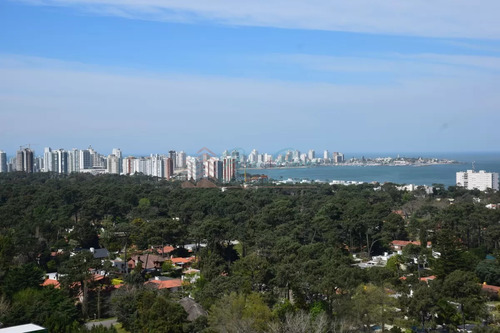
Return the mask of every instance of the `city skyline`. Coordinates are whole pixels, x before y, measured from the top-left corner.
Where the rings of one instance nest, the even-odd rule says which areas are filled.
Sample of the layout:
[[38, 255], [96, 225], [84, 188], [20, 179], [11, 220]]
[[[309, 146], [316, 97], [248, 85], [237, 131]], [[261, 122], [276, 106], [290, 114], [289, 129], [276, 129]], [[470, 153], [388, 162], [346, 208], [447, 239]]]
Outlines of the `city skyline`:
[[0, 3], [0, 31], [8, 32], [0, 35], [0, 143], [4, 150], [31, 142], [37, 150], [47, 146], [85, 147], [90, 141], [98, 151], [124, 146], [133, 154], [144, 154], [143, 147], [150, 147], [151, 151], [162, 151], [166, 145], [194, 153], [203, 145], [222, 152], [230, 141], [239, 146], [274, 152], [286, 147], [329, 149], [332, 145], [345, 152], [431, 152], [499, 151], [500, 134], [497, 130], [500, 100], [496, 90], [500, 82], [500, 27], [495, 16], [500, 4], [489, 0], [477, 7], [464, 0], [429, 3], [418, 0], [410, 3], [362, 1], [355, 4], [345, 1], [318, 1], [313, 5], [296, 1], [256, 1], [237, 5], [220, 0], [209, 3], [153, 0], [119, 2], [111, 0], [9, 0]]

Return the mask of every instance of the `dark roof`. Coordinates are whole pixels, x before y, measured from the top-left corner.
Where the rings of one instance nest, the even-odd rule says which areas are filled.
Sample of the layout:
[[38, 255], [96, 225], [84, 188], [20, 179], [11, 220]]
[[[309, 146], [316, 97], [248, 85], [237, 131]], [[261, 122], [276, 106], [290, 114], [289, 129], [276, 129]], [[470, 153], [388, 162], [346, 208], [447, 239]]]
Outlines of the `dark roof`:
[[179, 301], [180, 304], [188, 314], [187, 320], [191, 321], [195, 321], [198, 317], [207, 315], [207, 313], [200, 304], [197, 303], [192, 299], [188, 297], [185, 297], [180, 300]]
[[109, 252], [106, 248], [92, 248], [88, 249], [84, 248], [75, 248], [74, 251], [76, 253], [84, 251], [91, 252], [92, 252], [95, 259], [99, 259], [108, 258], [110, 253]]
[[94, 249], [94, 258], [97, 259], [108, 258], [109, 256], [109, 251], [105, 248], [102, 248], [98, 249]]

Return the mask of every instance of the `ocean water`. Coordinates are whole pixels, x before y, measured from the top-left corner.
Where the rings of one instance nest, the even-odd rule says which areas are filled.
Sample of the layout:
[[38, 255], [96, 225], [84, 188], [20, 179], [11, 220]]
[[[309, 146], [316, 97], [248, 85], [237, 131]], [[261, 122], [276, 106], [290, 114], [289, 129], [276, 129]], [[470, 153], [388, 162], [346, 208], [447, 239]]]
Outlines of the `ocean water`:
[[[472, 169], [472, 163], [474, 162], [475, 170], [484, 170], [488, 172], [496, 172], [500, 173], [500, 153], [407, 153], [399, 156], [412, 157], [431, 157], [451, 159], [458, 161], [461, 164], [453, 164], [422, 166], [326, 166], [302, 168], [280, 168], [260, 169], [246, 170], [250, 174], [264, 174], [273, 179], [282, 180], [290, 178], [300, 180], [298, 179], [329, 181], [336, 180], [369, 182], [376, 181], [381, 183], [386, 182], [390, 182], [402, 184], [431, 185], [435, 183], [443, 184], [447, 186], [455, 185], [456, 177], [456, 172]], [[361, 158], [362, 156], [369, 157], [397, 157], [397, 154], [375, 154], [371, 153], [366, 155], [358, 154], [345, 154], [346, 159], [354, 157]]]

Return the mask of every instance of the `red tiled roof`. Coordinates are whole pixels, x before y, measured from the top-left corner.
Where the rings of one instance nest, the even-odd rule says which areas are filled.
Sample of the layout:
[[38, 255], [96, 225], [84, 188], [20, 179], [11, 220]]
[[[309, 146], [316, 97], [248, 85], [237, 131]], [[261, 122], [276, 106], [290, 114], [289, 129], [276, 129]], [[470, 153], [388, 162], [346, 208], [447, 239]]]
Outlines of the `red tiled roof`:
[[180, 258], [172, 258], [170, 259], [172, 263], [177, 264], [175, 263], [180, 263], [184, 264], [186, 263], [193, 262], [195, 259], [195, 257], [184, 258], [178, 257]]
[[151, 280], [144, 283], [147, 284], [151, 284], [155, 286], [159, 289], [168, 289], [180, 287], [182, 286], [182, 281], [179, 279], [174, 279], [170, 280], [163, 281], [159, 280]]
[[48, 286], [54, 286], [54, 288], [59, 289], [60, 287], [60, 282], [54, 279], [46, 279], [42, 284], [43, 287]]
[[484, 291], [488, 291], [497, 293], [500, 292], [500, 288], [499, 286], [495, 286], [486, 284], [482, 284], [482, 288]]
[[[163, 253], [166, 254], [171, 252], [175, 250], [175, 248], [171, 246], [165, 246], [163, 249]], [[158, 254], [162, 254], [162, 250], [161, 247], [157, 249]]]
[[[394, 246], [399, 246], [403, 247], [409, 244], [412, 244], [420, 247], [421, 243], [420, 241], [410, 241], [398, 240], [394, 240], [390, 243]], [[427, 246], [430, 246], [431, 244], [431, 242], [427, 242]]]
[[390, 243], [394, 246], [405, 246], [409, 244], [413, 244], [419, 246], [420, 244], [420, 242], [418, 241], [408, 241], [398, 240], [394, 240]]
[[420, 278], [420, 281], [422, 281], [426, 282], [431, 281], [437, 278], [435, 277], [437, 276], [427, 276], [429, 277], [424, 277]]

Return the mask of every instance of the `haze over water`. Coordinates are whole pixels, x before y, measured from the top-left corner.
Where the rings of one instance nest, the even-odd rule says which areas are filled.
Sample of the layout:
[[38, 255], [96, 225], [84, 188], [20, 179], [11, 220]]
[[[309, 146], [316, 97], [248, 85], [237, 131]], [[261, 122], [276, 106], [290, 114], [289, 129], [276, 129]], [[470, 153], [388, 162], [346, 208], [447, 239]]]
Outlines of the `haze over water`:
[[[472, 162], [475, 161], [475, 170], [484, 170], [488, 172], [500, 172], [500, 153], [407, 153], [399, 156], [412, 157], [429, 157], [444, 158], [456, 160], [463, 163], [456, 164], [421, 166], [327, 166], [304, 168], [278, 168], [251, 170], [246, 172], [253, 174], [264, 174], [274, 179], [278, 180], [291, 178], [294, 179], [302, 179], [328, 181], [336, 180], [370, 182], [377, 181], [381, 183], [386, 182], [390, 182], [401, 184], [431, 185], [435, 183], [443, 184], [447, 186], [455, 185], [456, 172], [472, 169]], [[375, 154], [372, 153], [363, 155], [366, 157], [383, 157], [388, 156], [395, 157], [398, 155], [390, 154]], [[357, 157], [361, 158], [362, 154], [346, 154], [346, 159]]]

